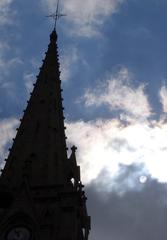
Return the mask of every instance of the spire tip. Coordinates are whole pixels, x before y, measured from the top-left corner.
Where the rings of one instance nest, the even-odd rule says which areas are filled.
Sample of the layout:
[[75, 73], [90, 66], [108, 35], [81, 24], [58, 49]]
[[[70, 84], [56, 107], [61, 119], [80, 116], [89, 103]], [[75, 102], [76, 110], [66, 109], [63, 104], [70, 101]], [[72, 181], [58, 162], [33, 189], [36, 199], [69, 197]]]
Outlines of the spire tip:
[[53, 41], [57, 41], [57, 33], [55, 27], [50, 35], [50, 40]]

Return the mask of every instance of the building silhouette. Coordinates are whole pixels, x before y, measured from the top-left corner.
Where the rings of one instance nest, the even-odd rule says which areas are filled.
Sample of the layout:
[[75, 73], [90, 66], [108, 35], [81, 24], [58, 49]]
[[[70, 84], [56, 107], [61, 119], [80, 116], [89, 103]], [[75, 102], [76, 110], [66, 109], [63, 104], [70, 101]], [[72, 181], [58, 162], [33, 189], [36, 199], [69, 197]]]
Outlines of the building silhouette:
[[87, 214], [85, 195], [80, 177], [80, 168], [77, 164], [75, 155], [76, 149], [75, 145], [71, 149], [71, 156], [67, 158], [67, 151], [62, 100], [61, 91], [62, 93], [61, 85], [57, 44], [57, 34], [54, 28], [50, 36], [50, 41], [45, 58], [32, 93], [23, 117], [20, 126], [17, 130], [17, 134], [10, 151], [0, 178], [0, 240], [87, 240], [90, 229], [90, 218]]

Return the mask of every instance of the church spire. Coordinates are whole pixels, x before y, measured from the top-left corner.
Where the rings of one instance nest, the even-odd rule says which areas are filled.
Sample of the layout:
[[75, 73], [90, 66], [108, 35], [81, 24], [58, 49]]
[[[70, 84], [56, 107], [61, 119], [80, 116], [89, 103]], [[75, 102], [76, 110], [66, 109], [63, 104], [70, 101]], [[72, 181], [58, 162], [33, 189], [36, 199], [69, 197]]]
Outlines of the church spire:
[[[67, 160], [66, 142], [63, 111], [61, 82], [60, 78], [59, 63], [57, 45], [57, 34], [54, 29], [50, 36], [50, 41], [43, 64], [37, 77], [37, 81], [26, 109], [15, 139], [11, 150], [10, 151], [5, 167], [2, 174], [2, 179], [8, 182], [9, 185], [16, 185], [20, 182], [23, 175], [27, 175], [31, 183], [41, 184], [46, 183], [44, 184], [64, 183], [66, 179], [64, 167], [65, 167]], [[12, 182], [14, 178], [17, 182]]]
[[86, 199], [82, 183], [80, 177], [80, 168], [77, 164], [76, 157], [76, 147], [72, 147], [72, 153], [68, 160], [67, 153], [62, 100], [62, 93], [61, 85], [57, 44], [57, 34], [54, 28], [50, 36], [50, 41], [46, 55], [35, 85], [23, 117], [19, 128], [0, 178], [0, 239], [36, 239], [40, 240], [53, 239], [88, 240], [90, 228], [90, 218], [87, 214]]

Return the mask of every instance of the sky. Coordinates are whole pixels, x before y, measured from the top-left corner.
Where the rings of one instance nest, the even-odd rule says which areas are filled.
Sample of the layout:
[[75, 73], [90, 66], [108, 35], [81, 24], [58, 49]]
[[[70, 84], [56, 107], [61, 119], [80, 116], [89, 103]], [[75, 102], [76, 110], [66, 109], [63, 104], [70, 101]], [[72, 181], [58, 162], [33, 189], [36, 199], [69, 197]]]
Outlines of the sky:
[[[92, 218], [92, 228], [90, 240], [158, 240], [166, 240], [167, 206], [167, 55], [167, 35], [166, 24], [167, 0], [159, 0], [61, 0], [60, 10], [67, 16], [60, 19], [57, 26], [59, 51], [61, 67], [61, 78], [64, 91], [63, 91], [68, 141], [70, 147], [73, 143], [78, 147], [77, 158], [82, 170], [82, 179], [86, 187], [88, 211]], [[53, 21], [45, 16], [52, 14], [56, 8], [56, 0], [0, 0], [0, 157], [2, 165], [12, 138], [17, 134], [15, 130], [22, 115], [40, 67], [49, 42], [49, 35], [53, 29]]]

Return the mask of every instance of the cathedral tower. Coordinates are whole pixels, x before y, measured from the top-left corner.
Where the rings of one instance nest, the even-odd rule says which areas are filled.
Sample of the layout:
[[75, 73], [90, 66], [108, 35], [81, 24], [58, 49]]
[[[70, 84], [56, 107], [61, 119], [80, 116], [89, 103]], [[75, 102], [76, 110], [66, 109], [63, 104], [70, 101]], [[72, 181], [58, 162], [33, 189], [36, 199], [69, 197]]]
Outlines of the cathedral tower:
[[75, 155], [76, 147], [72, 147], [71, 157], [67, 158], [67, 152], [63, 110], [61, 91], [62, 93], [61, 85], [57, 45], [57, 34], [55, 30], [50, 34], [50, 41], [45, 58], [29, 101], [23, 117], [15, 138], [4, 168], [0, 177], [0, 240], [87, 240], [90, 228], [90, 218], [87, 214], [86, 203], [86, 199], [80, 177], [80, 168], [77, 164]]

